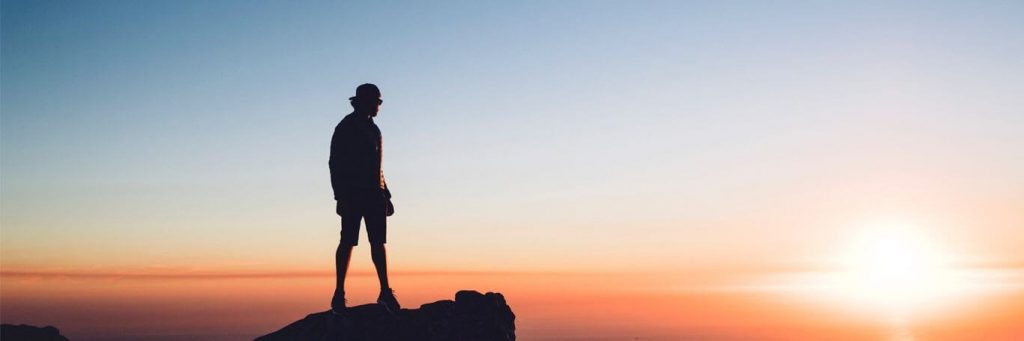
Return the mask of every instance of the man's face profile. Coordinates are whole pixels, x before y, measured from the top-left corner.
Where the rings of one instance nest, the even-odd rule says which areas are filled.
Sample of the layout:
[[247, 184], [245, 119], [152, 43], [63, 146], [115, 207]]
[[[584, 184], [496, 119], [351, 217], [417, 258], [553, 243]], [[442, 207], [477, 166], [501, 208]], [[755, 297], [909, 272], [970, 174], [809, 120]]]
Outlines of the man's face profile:
[[379, 111], [380, 106], [383, 102], [381, 98], [381, 93], [379, 89], [375, 84], [366, 83], [357, 87], [355, 96], [350, 98], [352, 106], [354, 107], [355, 111], [370, 117], [375, 117]]
[[381, 98], [364, 97], [360, 98], [354, 98], [352, 101], [353, 106], [357, 112], [366, 114], [371, 117], [375, 117], [379, 111], [380, 106], [383, 102]]

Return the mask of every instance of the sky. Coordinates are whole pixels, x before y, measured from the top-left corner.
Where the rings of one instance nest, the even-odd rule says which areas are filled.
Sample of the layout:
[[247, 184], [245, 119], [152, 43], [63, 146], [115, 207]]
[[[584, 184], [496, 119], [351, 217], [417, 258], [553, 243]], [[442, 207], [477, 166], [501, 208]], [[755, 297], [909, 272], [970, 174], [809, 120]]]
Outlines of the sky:
[[[384, 135], [384, 168], [398, 213], [389, 220], [389, 255], [393, 269], [412, 271], [666, 271], [701, 268], [815, 267], [860, 229], [895, 222], [914, 226], [963, 263], [1024, 264], [1024, 96], [1024, 3], [1013, 1], [720, 2], [716, 1], [337, 2], [233, 1], [2, 1], [0, 24], [0, 266], [6, 271], [120, 272], [331, 271], [339, 228], [327, 168], [330, 137], [357, 85], [371, 81], [381, 88], [384, 101], [377, 122]], [[370, 268], [364, 236], [355, 263]]]

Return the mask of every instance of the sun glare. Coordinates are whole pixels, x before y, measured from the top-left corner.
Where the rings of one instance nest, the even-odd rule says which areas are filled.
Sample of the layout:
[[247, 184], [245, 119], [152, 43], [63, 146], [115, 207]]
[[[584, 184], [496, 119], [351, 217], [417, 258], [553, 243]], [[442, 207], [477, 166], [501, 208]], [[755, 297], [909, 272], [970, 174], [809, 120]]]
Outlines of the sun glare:
[[912, 225], [891, 223], [867, 226], [839, 256], [840, 269], [830, 285], [835, 294], [858, 305], [867, 305], [872, 308], [881, 308], [891, 313], [904, 314], [940, 303], [946, 303], [963, 288], [948, 257], [928, 235], [924, 230]]

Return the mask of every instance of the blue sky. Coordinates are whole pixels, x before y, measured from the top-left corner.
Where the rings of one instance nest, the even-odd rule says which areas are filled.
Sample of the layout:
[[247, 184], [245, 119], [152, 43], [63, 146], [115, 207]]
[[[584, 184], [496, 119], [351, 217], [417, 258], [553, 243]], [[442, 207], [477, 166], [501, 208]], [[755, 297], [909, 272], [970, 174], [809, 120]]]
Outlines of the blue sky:
[[[326, 164], [330, 135], [356, 85], [370, 81], [381, 86], [385, 102], [378, 120], [385, 137], [385, 170], [400, 212], [392, 221], [397, 257], [419, 266], [510, 267], [630, 266], [651, 261], [677, 264], [682, 259], [733, 259], [733, 247], [767, 255], [781, 247], [812, 255], [840, 227], [879, 215], [919, 219], [954, 240], [967, 234], [965, 249], [993, 248], [1007, 252], [1024, 241], [1020, 228], [1024, 185], [1024, 61], [1024, 4], [1012, 1], [952, 2], [642, 2], [578, 1], [495, 3], [214, 1], [116, 2], [3, 1], [2, 14], [1, 154], [4, 266], [139, 266], [146, 265], [292, 266], [322, 261], [337, 233]], [[285, 255], [262, 257], [262, 250], [280, 248]]]

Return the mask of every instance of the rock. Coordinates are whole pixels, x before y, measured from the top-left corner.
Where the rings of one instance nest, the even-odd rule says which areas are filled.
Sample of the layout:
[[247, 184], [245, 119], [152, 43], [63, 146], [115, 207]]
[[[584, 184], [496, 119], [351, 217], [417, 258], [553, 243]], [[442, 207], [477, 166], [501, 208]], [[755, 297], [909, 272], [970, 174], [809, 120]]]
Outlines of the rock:
[[273, 333], [257, 338], [256, 341], [301, 340], [495, 340], [515, 340], [514, 314], [500, 293], [490, 293], [484, 294], [474, 291], [463, 290], [456, 293], [455, 300], [444, 300], [422, 305], [419, 309], [403, 309], [393, 317], [381, 305], [369, 304], [349, 308], [343, 315], [336, 315], [329, 311], [314, 313]]
[[53, 326], [39, 327], [21, 324], [22, 325], [2, 324], [0, 327], [0, 340], [7, 341], [68, 341], [68, 339], [60, 334], [59, 330]]

